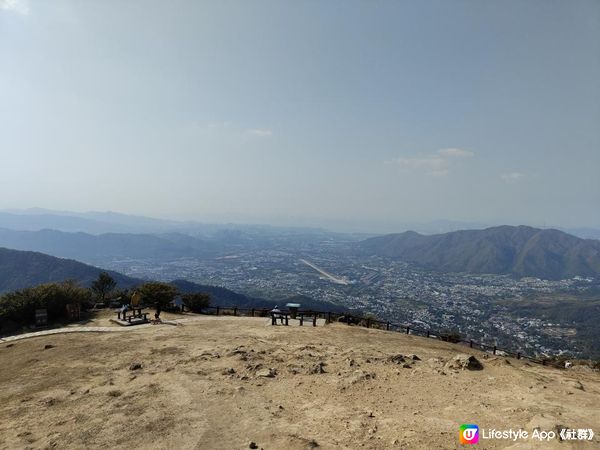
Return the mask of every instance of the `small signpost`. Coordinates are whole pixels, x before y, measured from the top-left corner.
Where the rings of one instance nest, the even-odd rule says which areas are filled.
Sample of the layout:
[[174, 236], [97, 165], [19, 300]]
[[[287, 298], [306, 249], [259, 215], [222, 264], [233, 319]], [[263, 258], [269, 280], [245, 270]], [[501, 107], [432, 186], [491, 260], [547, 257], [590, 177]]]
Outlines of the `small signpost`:
[[301, 304], [295, 303], [287, 303], [286, 306], [289, 309], [291, 318], [296, 320], [296, 316], [298, 312], [300, 305]]
[[47, 309], [37, 309], [35, 312], [35, 323], [36, 327], [43, 327], [47, 326]]
[[71, 320], [80, 320], [80, 305], [78, 304], [67, 304], [66, 307], [67, 315], [70, 321]]
[[171, 302], [174, 307], [178, 309], [182, 312], [186, 311], [184, 310], [185, 304], [182, 298], [176, 298]]

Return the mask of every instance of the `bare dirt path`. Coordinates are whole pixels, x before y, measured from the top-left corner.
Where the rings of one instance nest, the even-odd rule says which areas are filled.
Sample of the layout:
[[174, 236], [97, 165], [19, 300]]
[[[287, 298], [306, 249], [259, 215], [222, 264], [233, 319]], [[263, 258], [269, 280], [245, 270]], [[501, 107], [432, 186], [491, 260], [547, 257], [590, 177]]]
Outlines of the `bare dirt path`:
[[[218, 449], [246, 449], [252, 441], [263, 449], [313, 449], [458, 448], [458, 426], [463, 423], [477, 423], [480, 427], [500, 429], [551, 430], [559, 426], [600, 429], [600, 379], [597, 373], [581, 369], [565, 371], [472, 352], [485, 366], [479, 371], [457, 370], [449, 363], [457, 353], [466, 352], [464, 347], [402, 334], [336, 324], [323, 327], [270, 327], [264, 318], [220, 317], [201, 316], [175, 326], [133, 327], [126, 333], [72, 333], [40, 336], [0, 345], [0, 449], [39, 448], [79, 449], [83, 448]], [[480, 448], [598, 448], [600, 440], [582, 443], [485, 441]]]

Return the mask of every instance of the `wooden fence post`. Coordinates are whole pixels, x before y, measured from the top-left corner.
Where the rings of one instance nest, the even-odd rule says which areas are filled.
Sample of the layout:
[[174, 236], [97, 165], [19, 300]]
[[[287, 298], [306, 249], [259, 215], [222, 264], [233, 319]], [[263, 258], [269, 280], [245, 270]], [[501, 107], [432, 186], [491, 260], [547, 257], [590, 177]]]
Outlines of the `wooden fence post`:
[[[372, 318], [357, 317], [350, 315], [345, 315], [347, 325], [355, 324], [360, 326], [363, 322], [367, 328], [371, 328], [372, 322]], [[326, 312], [319, 312], [310, 310], [306, 313], [313, 316], [313, 326], [316, 326], [316, 323], [319, 317], [326, 317], [326, 323], [332, 323], [332, 318], [335, 314], [330, 311]], [[261, 309], [251, 308], [251, 316], [256, 317], [257, 311], [262, 318], [270, 310], [266, 309]], [[390, 331], [392, 325], [399, 328], [395, 331], [402, 332], [402, 325], [394, 325], [389, 321], [385, 321], [385, 330]], [[417, 334], [423, 331], [427, 332], [425, 337], [430, 338], [432, 335], [430, 329], [424, 330], [417, 329]], [[233, 315], [237, 317], [239, 308], [236, 306], [224, 309], [233, 309]], [[524, 357], [521, 350], [514, 355], [517, 359], [521, 359]], [[221, 306], [215, 306], [217, 317], [221, 314]], [[376, 320], [377, 326], [376, 328], [381, 329], [384, 322]], [[537, 360], [543, 365], [549, 365], [548, 361], [545, 359]], [[493, 345], [493, 354], [497, 355], [498, 349], [497, 345]], [[474, 348], [474, 343], [471, 338], [468, 342], [470, 348]], [[489, 346], [482, 344], [478, 344], [478, 348], [489, 348]], [[410, 336], [410, 325], [406, 327], [406, 334]], [[337, 317], [342, 317], [339, 313]]]

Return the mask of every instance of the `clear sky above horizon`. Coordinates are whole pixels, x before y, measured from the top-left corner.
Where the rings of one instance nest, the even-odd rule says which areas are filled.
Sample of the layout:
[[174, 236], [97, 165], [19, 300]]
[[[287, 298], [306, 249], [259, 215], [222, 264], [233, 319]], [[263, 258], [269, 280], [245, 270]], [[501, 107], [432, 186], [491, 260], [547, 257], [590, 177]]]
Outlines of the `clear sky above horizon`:
[[0, 209], [37, 207], [66, 210], [108, 210], [163, 217], [392, 230], [397, 223], [443, 219], [489, 223], [600, 227], [600, 2], [594, 0], [442, 1], [134, 1], [0, 0]]

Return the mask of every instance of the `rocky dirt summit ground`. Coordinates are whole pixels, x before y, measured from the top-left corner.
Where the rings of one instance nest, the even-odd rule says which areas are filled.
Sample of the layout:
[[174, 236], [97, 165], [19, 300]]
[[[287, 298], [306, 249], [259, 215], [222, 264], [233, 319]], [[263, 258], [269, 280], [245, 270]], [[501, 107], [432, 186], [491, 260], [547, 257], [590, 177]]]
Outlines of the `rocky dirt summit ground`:
[[[469, 348], [413, 336], [336, 324], [316, 328], [271, 326], [266, 318], [202, 317], [184, 324], [146, 327], [120, 333], [76, 333], [47, 336], [0, 344], [0, 449], [36, 448], [76, 449], [137, 448], [162, 449], [314, 449], [459, 448], [458, 431], [460, 424], [478, 424], [480, 428], [539, 430], [551, 431], [561, 427], [593, 429], [600, 435], [600, 375], [580, 366], [566, 371], [480, 353]], [[590, 443], [489, 440], [480, 443], [480, 448], [598, 448], [600, 441], [597, 436]]]

